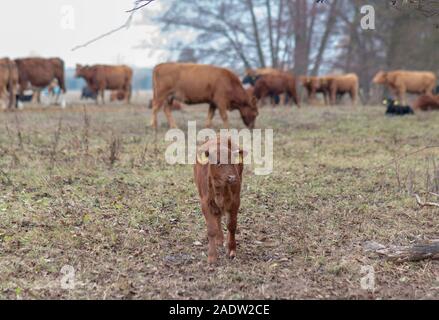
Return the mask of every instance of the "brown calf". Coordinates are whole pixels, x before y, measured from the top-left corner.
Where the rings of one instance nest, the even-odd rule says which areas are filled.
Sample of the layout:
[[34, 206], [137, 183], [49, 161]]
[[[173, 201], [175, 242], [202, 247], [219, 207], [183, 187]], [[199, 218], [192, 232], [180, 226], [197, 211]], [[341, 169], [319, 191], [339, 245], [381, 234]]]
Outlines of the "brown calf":
[[420, 110], [424, 111], [435, 110], [439, 110], [439, 95], [432, 96], [428, 95], [421, 95], [415, 102], [413, 106], [414, 106], [414, 110]]
[[229, 258], [234, 258], [236, 255], [236, 242], [235, 237], [237, 226], [237, 218], [240, 205], [240, 196], [242, 181], [244, 151], [232, 143], [229, 138], [226, 139], [218, 137], [207, 142], [197, 150], [197, 160], [194, 170], [194, 177], [199, 193], [202, 211], [206, 221], [208, 239], [209, 243], [208, 248], [208, 263], [212, 264], [217, 261], [217, 246], [222, 246], [224, 243], [224, 235], [222, 229], [222, 216], [226, 216], [228, 233], [227, 241], [228, 253]]
[[122, 101], [126, 99], [126, 92], [122, 90], [115, 90], [111, 92], [110, 98], [110, 102]]

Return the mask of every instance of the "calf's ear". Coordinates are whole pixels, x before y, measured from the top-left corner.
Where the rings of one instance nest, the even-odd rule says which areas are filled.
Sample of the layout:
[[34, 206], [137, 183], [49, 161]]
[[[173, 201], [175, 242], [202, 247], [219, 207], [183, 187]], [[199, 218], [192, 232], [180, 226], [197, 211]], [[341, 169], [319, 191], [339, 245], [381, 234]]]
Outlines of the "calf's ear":
[[237, 150], [232, 153], [234, 161], [233, 160], [232, 164], [243, 164], [244, 162], [244, 158], [246, 157], [248, 153], [246, 151], [242, 150]]
[[205, 151], [197, 153], [197, 161], [202, 165], [207, 165], [209, 162], [209, 151]]

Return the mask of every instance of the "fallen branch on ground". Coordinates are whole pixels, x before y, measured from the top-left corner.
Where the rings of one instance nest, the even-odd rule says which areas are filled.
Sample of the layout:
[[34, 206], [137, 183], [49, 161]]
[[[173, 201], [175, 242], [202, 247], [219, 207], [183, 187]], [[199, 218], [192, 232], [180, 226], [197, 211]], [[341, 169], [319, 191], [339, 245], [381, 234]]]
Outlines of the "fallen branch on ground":
[[414, 195], [416, 198], [417, 202], [419, 206], [424, 207], [438, 207], [439, 209], [439, 203], [429, 202], [423, 202], [420, 197], [420, 196], [416, 194]]
[[397, 262], [405, 262], [409, 261], [413, 262], [428, 259], [435, 260], [439, 260], [439, 239], [435, 240], [431, 240], [421, 244], [416, 244], [409, 246], [389, 246], [387, 247], [381, 244], [374, 242], [367, 242], [364, 246], [365, 251], [373, 252], [390, 260]]

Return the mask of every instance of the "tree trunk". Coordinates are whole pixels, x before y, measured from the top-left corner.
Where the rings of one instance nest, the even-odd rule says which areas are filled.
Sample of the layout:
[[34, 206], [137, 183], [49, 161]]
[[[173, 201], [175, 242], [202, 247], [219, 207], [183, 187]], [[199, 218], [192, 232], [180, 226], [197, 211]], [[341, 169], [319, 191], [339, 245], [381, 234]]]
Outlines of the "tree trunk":
[[323, 61], [323, 56], [327, 46], [328, 41], [330, 37], [332, 30], [336, 23], [337, 19], [336, 13], [337, 9], [338, 0], [334, 0], [331, 5], [330, 11], [329, 12], [325, 31], [321, 41], [316, 59], [312, 72], [312, 75], [318, 75], [321, 65]]
[[265, 59], [262, 47], [262, 45], [259, 33], [256, 15], [255, 16], [253, 0], [247, 0], [247, 4], [251, 13], [253, 30], [254, 35], [258, 54], [260, 65], [260, 67], [265, 68], [266, 66]]
[[291, 16], [295, 18], [293, 19], [294, 27], [295, 40], [294, 57], [294, 73], [297, 75], [303, 75], [308, 73], [309, 59], [309, 54], [307, 51], [308, 44], [307, 43], [308, 36], [307, 35], [307, 0], [296, 0], [295, 2], [291, 1], [288, 2]]
[[266, 0], [267, 17], [267, 21], [269, 33], [270, 50], [271, 56], [271, 63], [272, 67], [276, 67], [276, 59], [274, 45], [273, 25], [272, 16], [271, 4], [270, 0]]

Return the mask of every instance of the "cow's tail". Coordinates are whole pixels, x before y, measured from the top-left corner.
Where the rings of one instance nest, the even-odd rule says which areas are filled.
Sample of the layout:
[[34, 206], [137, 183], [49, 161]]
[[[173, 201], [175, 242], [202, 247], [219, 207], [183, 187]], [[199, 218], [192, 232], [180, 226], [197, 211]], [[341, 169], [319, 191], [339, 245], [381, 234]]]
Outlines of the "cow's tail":
[[[155, 67], [153, 70], [152, 84], [153, 90], [153, 94], [152, 105], [153, 109], [156, 108], [155, 103], [158, 102], [158, 93], [159, 95], [158, 89], [158, 85], [157, 87], [158, 81], [158, 77], [159, 79], [158, 72], [158, 67]], [[159, 109], [162, 106], [158, 106]]]

